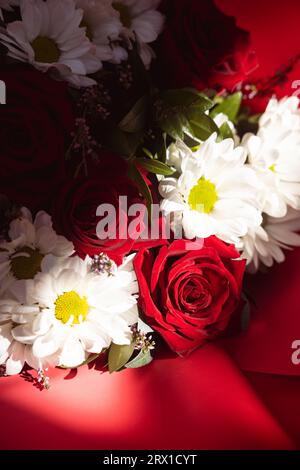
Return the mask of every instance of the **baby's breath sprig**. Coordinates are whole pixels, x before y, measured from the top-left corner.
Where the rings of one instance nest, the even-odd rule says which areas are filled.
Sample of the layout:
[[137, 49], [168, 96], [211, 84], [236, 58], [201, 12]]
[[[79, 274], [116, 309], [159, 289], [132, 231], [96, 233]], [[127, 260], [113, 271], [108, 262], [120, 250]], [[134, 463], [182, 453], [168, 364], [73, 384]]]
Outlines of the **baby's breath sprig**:
[[146, 334], [142, 332], [142, 331], [138, 329], [137, 325], [132, 326], [133, 341], [135, 345], [135, 350], [142, 351], [144, 354], [150, 351], [155, 349], [155, 342], [156, 341], [152, 340], [152, 335]]
[[106, 254], [102, 253], [98, 255], [95, 255], [92, 259], [91, 267], [91, 271], [97, 274], [101, 274], [106, 273], [110, 276], [113, 275], [116, 268], [115, 264]]
[[41, 368], [39, 369], [38, 370], [38, 376], [37, 380], [38, 382], [44, 389], [49, 390], [50, 386], [50, 379], [46, 374], [46, 373], [48, 370], [48, 368], [43, 369]]

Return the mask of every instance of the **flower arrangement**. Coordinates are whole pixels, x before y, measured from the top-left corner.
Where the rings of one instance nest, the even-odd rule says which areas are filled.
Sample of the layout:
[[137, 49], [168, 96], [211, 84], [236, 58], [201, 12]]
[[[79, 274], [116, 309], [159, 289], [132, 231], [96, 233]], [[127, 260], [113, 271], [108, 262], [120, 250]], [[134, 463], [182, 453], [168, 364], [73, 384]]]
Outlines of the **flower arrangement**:
[[[37, 370], [37, 379], [45, 388], [49, 387], [48, 369], [52, 367], [73, 368], [102, 361], [110, 372], [148, 365], [164, 346], [181, 357], [207, 342], [227, 334], [234, 324], [243, 324], [248, 300], [244, 287], [245, 272], [253, 273], [284, 261], [284, 251], [300, 244], [300, 122], [299, 99], [295, 96], [277, 97], [273, 81], [262, 83], [250, 81], [258, 65], [248, 32], [238, 27], [234, 18], [225, 16], [211, 0], [20, 0], [0, 0], [0, 79], [6, 84], [7, 104], [0, 107], [2, 138], [0, 180], [0, 358], [3, 375], [19, 374], [24, 367]], [[260, 114], [252, 112], [252, 103], [262, 98], [266, 103]]]

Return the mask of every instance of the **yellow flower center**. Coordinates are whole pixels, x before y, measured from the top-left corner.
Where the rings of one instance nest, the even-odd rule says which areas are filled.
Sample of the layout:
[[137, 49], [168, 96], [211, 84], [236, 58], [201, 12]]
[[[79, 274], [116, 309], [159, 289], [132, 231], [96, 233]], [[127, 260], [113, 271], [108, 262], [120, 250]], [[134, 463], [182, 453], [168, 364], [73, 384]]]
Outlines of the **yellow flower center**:
[[191, 190], [189, 194], [188, 201], [189, 205], [192, 210], [196, 210], [200, 212], [210, 213], [213, 209], [215, 204], [218, 199], [218, 197], [215, 185], [210, 181], [203, 178], [200, 178], [195, 186]]
[[275, 164], [271, 164], [273, 165], [269, 166], [269, 170], [275, 173], [276, 171], [276, 165]]
[[60, 55], [60, 51], [56, 43], [52, 39], [45, 37], [37, 36], [31, 44], [35, 54], [35, 61], [43, 63], [56, 63], [59, 59]]
[[115, 10], [119, 12], [121, 22], [125, 27], [130, 28], [132, 23], [131, 18], [130, 11], [128, 7], [120, 2], [113, 2], [113, 4], [112, 5]]
[[41, 264], [44, 256], [40, 253], [38, 249], [33, 249], [29, 247], [24, 247], [19, 249], [12, 255], [10, 259], [11, 265], [11, 270], [15, 278], [19, 280], [24, 280], [33, 279], [36, 274], [41, 271]]
[[79, 324], [86, 320], [89, 310], [89, 306], [86, 297], [81, 297], [74, 291], [66, 292], [58, 297], [55, 302], [55, 318], [65, 324], [72, 318], [72, 325]]
[[80, 27], [84, 27], [86, 30], [86, 34], [87, 38], [91, 41], [93, 41], [93, 37], [94, 37], [92, 30], [88, 23], [83, 19], [81, 22]]

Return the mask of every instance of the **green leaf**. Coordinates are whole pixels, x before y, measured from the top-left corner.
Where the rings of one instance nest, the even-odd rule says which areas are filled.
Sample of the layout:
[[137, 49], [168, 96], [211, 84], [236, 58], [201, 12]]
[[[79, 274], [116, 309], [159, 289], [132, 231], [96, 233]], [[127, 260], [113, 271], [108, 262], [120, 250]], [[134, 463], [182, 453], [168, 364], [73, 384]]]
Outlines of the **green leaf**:
[[129, 168], [129, 176], [136, 184], [140, 192], [144, 198], [146, 202], [148, 213], [150, 218], [151, 218], [152, 212], [152, 207], [153, 201], [151, 192], [142, 175], [137, 167], [136, 168], [135, 162], [132, 162]]
[[242, 94], [241, 92], [237, 92], [223, 99], [221, 103], [214, 107], [210, 114], [211, 117], [214, 118], [219, 114], [222, 113], [228, 116], [229, 120], [233, 122], [235, 122], [240, 109], [242, 98]]
[[134, 346], [135, 348], [134, 342], [129, 345], [117, 345], [113, 343], [112, 343], [109, 350], [108, 359], [108, 368], [110, 373], [117, 371], [124, 367], [131, 357], [134, 351]]
[[143, 133], [127, 133], [118, 128], [115, 128], [108, 138], [108, 143], [111, 150], [122, 156], [127, 157], [133, 157], [135, 154], [137, 149], [142, 141]]
[[184, 138], [184, 142], [193, 152], [193, 148], [194, 149], [198, 147], [199, 147], [199, 141], [186, 134]]
[[147, 114], [147, 102], [148, 100], [146, 96], [144, 96], [138, 100], [133, 107], [128, 113], [121, 121], [118, 126], [122, 131], [129, 133], [136, 133], [141, 131], [145, 129], [146, 124]]
[[157, 120], [158, 124], [163, 132], [164, 132], [176, 140], [178, 138], [182, 140], [184, 137], [184, 129], [188, 126], [188, 122], [185, 116], [181, 113], [177, 111], [172, 111], [172, 109], [167, 109], [164, 114], [162, 113], [157, 115]]
[[96, 354], [92, 354], [80, 365], [87, 365], [89, 364], [98, 358], [99, 356], [103, 351], [102, 352], [98, 354], [94, 353]]
[[157, 160], [152, 160], [144, 158], [139, 158], [138, 161], [139, 164], [148, 171], [152, 173], [157, 174], [168, 176], [172, 175], [175, 171], [168, 166], [168, 165]]
[[220, 139], [223, 140], [227, 138], [233, 138], [233, 134], [232, 131], [227, 122], [226, 122], [220, 127], [219, 132], [220, 130], [219, 135]]
[[153, 359], [149, 350], [145, 354], [143, 351], [139, 351], [141, 352], [133, 359], [124, 366], [127, 368], [139, 368], [147, 365], [151, 363]]
[[215, 132], [219, 133], [219, 128], [211, 118], [205, 114], [199, 116], [195, 116], [195, 114], [189, 113], [188, 115], [189, 121], [189, 125], [192, 136], [198, 139], [203, 141], [209, 138], [211, 134]]
[[165, 163], [167, 158], [167, 150], [166, 137], [167, 139], [166, 133], [163, 133], [160, 138], [160, 146], [157, 152], [157, 156], [160, 162]]
[[174, 139], [179, 139], [183, 140], [186, 133], [191, 135], [199, 139], [204, 140], [215, 131], [219, 130], [211, 118], [204, 113], [213, 106], [213, 102], [204, 95], [197, 92], [191, 89], [184, 89], [182, 90], [169, 90], [161, 94], [155, 105], [155, 118], [159, 127], [167, 134]]
[[154, 157], [150, 151], [146, 148], [142, 148], [142, 150], [145, 154], [150, 160], [154, 159]]
[[259, 120], [261, 116], [261, 114], [250, 115], [250, 109], [246, 108], [242, 108], [241, 112], [238, 119], [236, 127], [237, 129], [238, 135], [239, 135], [241, 139], [246, 133], [250, 132], [254, 134], [257, 134], [259, 126]]
[[177, 107], [185, 109], [188, 108], [192, 108], [197, 109], [199, 113], [203, 113], [208, 110], [212, 108], [213, 102], [209, 98], [193, 89], [187, 88], [182, 89], [168, 90], [162, 93], [161, 98], [166, 102], [172, 107]]

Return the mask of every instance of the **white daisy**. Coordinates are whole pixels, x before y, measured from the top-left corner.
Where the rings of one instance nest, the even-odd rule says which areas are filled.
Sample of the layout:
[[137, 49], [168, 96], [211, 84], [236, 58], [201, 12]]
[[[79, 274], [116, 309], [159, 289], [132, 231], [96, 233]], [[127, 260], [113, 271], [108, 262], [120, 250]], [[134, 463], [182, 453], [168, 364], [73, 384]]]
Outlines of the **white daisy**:
[[1, 42], [8, 48], [8, 54], [12, 57], [21, 61], [29, 63], [41, 71], [57, 70], [61, 77], [76, 86], [90, 86], [96, 82], [85, 75], [98, 71], [102, 66], [101, 62], [92, 51], [92, 46], [85, 33], [85, 29], [80, 27], [82, 21], [83, 11], [76, 8], [73, 0], [21, 0], [20, 5], [22, 21], [16, 21], [8, 24], [6, 30], [2, 30], [0, 37]]
[[300, 229], [300, 212], [293, 209], [289, 209], [285, 217], [281, 218], [274, 218], [269, 216], [265, 216], [262, 226], [249, 230], [248, 234], [242, 239], [239, 249], [242, 251], [242, 257], [247, 260], [247, 267], [249, 272], [255, 273], [261, 264], [270, 267], [276, 262], [281, 263], [285, 260], [284, 249], [288, 250], [292, 247], [300, 246], [300, 235], [297, 233]]
[[242, 147], [234, 147], [233, 139], [227, 139], [217, 143], [217, 135], [213, 134], [196, 152], [189, 154], [182, 160], [181, 175], [178, 179], [170, 177], [162, 180], [159, 187], [160, 195], [164, 198], [160, 206], [165, 215], [174, 214], [174, 221], [173, 225], [174, 231], [178, 233], [178, 225], [182, 226], [186, 237], [191, 239], [195, 237], [205, 238], [214, 235], [227, 242], [237, 244], [241, 236], [245, 235], [250, 228], [259, 226], [262, 221], [261, 213], [257, 208], [256, 195], [259, 187], [259, 183], [254, 172], [245, 164], [246, 152]]
[[[34, 357], [32, 353], [32, 346], [15, 341], [12, 335], [12, 330], [16, 325], [11, 319], [18, 315], [18, 304], [12, 300], [8, 301], [1, 301], [0, 302], [0, 364], [5, 366], [5, 371], [7, 375], [14, 375], [21, 372], [25, 363], [37, 370], [42, 367], [42, 363], [39, 359]], [[44, 362], [44, 366], [48, 366], [55, 365], [48, 358], [48, 362]], [[36, 314], [36, 308], [32, 307], [32, 314]], [[16, 314], [6, 312], [12, 312], [13, 307]]]
[[32, 280], [38, 272], [41, 272], [47, 264], [49, 254], [53, 255], [57, 258], [64, 258], [70, 256], [74, 253], [74, 249], [73, 244], [64, 237], [56, 234], [52, 227], [51, 217], [46, 212], [38, 212], [33, 223], [31, 213], [23, 207], [21, 216], [11, 222], [8, 234], [10, 241], [0, 243], [0, 293], [10, 290], [13, 295], [17, 295], [19, 284], [27, 280]]
[[95, 47], [97, 57], [102, 61], [109, 61], [115, 63], [119, 63], [128, 57], [127, 51], [120, 45], [120, 40], [123, 27], [121, 22], [119, 13], [113, 6], [111, 0], [75, 0], [77, 7], [83, 10], [83, 20], [81, 26], [85, 26], [87, 36]]
[[130, 39], [136, 37], [140, 46], [140, 55], [146, 67], [150, 66], [151, 61], [154, 56], [154, 53], [152, 49], [148, 44], [154, 42], [162, 31], [164, 22], [164, 18], [162, 14], [156, 10], [161, 0], [121, 0], [117, 1], [112, 1], [112, 5], [119, 13], [123, 28], [123, 34]]
[[[192, 151], [182, 140], [178, 139], [178, 140], [170, 145], [167, 150], [166, 160], [168, 164], [172, 167], [180, 174], [183, 161], [186, 158], [193, 155], [194, 149]], [[214, 119], [214, 121], [219, 128], [226, 123], [229, 127], [232, 132], [234, 140], [236, 146], [239, 145], [240, 140], [236, 133], [236, 130], [233, 124], [225, 114], [219, 113]], [[204, 143], [199, 140], [198, 143]], [[208, 116], [209, 112], [206, 113]], [[195, 137], [192, 138], [195, 139]]]
[[3, 360], [11, 359], [9, 349], [11, 345], [10, 341], [12, 337], [17, 344], [13, 343], [13, 347], [17, 348], [22, 358], [15, 354], [14, 359], [27, 361], [23, 348], [18, 344], [26, 345], [39, 367], [44, 367], [49, 364], [68, 367], [76, 367], [83, 363], [91, 353], [100, 353], [112, 343], [119, 344], [130, 344], [132, 335], [130, 326], [138, 322], [138, 315], [136, 294], [138, 290], [136, 278], [132, 265], [132, 257], [128, 258], [122, 266], [114, 269], [113, 273], [104, 271], [98, 274], [92, 270], [93, 264], [90, 258], [83, 260], [77, 257], [70, 257], [62, 263], [49, 263], [47, 273], [40, 273], [36, 276], [34, 287], [27, 297], [31, 301], [27, 304], [19, 304], [8, 300], [0, 306], [0, 315], [6, 323], [1, 324], [0, 335], [0, 346], [2, 340], [2, 348]]
[[191, 149], [182, 141], [178, 139], [176, 142], [170, 144], [170, 145], [167, 150], [166, 155], [166, 161], [168, 165], [172, 167], [180, 174], [183, 165], [183, 161], [188, 157], [192, 157], [193, 153]]
[[300, 209], [300, 110], [298, 109], [299, 101], [298, 97], [289, 97], [278, 101], [275, 99], [270, 100], [265, 113], [262, 116], [259, 122], [259, 129], [257, 135], [247, 134], [244, 138], [242, 143], [248, 151], [250, 164], [256, 171], [263, 185], [263, 190], [261, 196], [261, 203], [262, 211], [273, 217], [282, 217], [286, 214], [288, 206], [296, 209]]

